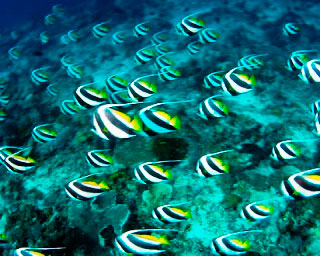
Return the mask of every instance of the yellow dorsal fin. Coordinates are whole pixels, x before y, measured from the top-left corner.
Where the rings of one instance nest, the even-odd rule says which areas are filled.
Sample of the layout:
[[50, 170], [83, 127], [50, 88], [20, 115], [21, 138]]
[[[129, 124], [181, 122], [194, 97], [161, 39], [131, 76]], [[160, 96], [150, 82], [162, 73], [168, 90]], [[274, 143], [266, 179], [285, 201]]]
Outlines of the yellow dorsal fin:
[[141, 120], [138, 116], [134, 116], [133, 121], [132, 119], [131, 123], [133, 127], [133, 130], [137, 132], [141, 132], [143, 128], [143, 125]]
[[114, 114], [118, 116], [126, 121], [130, 123], [131, 121], [131, 117], [128, 115], [124, 113], [117, 110], [113, 110]]
[[181, 128], [181, 122], [178, 116], [174, 116], [172, 119], [171, 117], [170, 124], [178, 130], [182, 129]]
[[275, 210], [273, 209], [275, 208], [262, 205], [259, 205], [258, 208], [265, 212], [267, 212], [271, 213]]
[[187, 218], [191, 218], [192, 216], [190, 211], [185, 211], [179, 208], [170, 208], [171, 210], [172, 211]]
[[45, 256], [45, 254], [38, 252], [33, 251], [29, 251], [29, 253], [33, 256]]
[[251, 247], [250, 246], [249, 240], [242, 241], [238, 239], [229, 240], [232, 242], [232, 243], [239, 247], [241, 247], [245, 250], [247, 250]]
[[157, 114], [161, 116], [161, 117], [169, 122], [171, 118], [169, 114], [163, 111], [157, 110], [159, 111], [155, 111]]
[[320, 182], [320, 175], [308, 175], [304, 177], [306, 178], [313, 181]]

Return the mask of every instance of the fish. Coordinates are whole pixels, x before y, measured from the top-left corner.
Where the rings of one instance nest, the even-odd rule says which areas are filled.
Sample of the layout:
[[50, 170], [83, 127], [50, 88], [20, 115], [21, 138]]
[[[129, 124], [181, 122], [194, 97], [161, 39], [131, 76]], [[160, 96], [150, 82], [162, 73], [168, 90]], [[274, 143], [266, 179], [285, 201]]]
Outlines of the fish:
[[109, 103], [112, 104], [116, 104], [125, 105], [125, 104], [133, 102], [131, 98], [129, 97], [128, 92], [127, 90], [123, 90], [121, 91], [117, 91], [112, 93], [109, 97]]
[[148, 22], [142, 22], [144, 23], [140, 23], [135, 26], [133, 30], [133, 34], [137, 37], [143, 37], [149, 34], [151, 30], [150, 26], [149, 26]]
[[175, 63], [172, 59], [168, 58], [168, 55], [173, 53], [168, 53], [161, 55], [156, 58], [155, 61], [155, 66], [158, 70], [162, 70], [160, 69], [168, 67], [172, 67], [176, 64]]
[[0, 148], [0, 162], [3, 163], [4, 163], [4, 160], [9, 156], [19, 152], [23, 149], [22, 147], [8, 146], [3, 146], [1, 147]]
[[308, 57], [305, 55], [310, 52], [314, 52], [314, 50], [300, 50], [292, 53], [291, 54], [290, 58], [288, 59], [286, 69], [287, 69], [292, 72], [295, 71], [299, 71], [302, 69], [303, 65], [307, 63], [308, 61]]
[[255, 69], [259, 69], [263, 67], [264, 66], [264, 62], [258, 57], [266, 56], [266, 54], [252, 54], [242, 57], [238, 62], [239, 71], [240, 70], [248, 70], [250, 71]]
[[208, 98], [199, 104], [198, 114], [201, 118], [206, 120], [210, 119], [217, 118], [225, 117], [229, 115], [229, 110], [226, 104], [219, 100], [216, 100], [215, 98], [220, 96], [221, 95], [216, 95]]
[[256, 80], [254, 75], [248, 76], [250, 75], [244, 74], [239, 74], [233, 73], [238, 69], [242, 67], [236, 67], [231, 70], [224, 75], [223, 77], [221, 86], [224, 92], [228, 95], [237, 96], [237, 95], [249, 92], [253, 90], [255, 85], [256, 85]]
[[20, 58], [22, 54], [21, 49], [17, 47], [13, 47], [8, 50], [9, 59], [12, 61], [14, 61], [20, 59]]
[[33, 128], [32, 132], [32, 136], [36, 142], [40, 143], [44, 143], [52, 141], [56, 139], [57, 135], [57, 133], [54, 128], [52, 124], [42, 124], [44, 125], [39, 125]]
[[73, 64], [73, 58], [69, 55], [63, 55], [65, 56], [61, 57], [60, 61], [61, 63], [63, 68], [69, 68], [67, 67]]
[[53, 84], [48, 85], [46, 89], [46, 93], [47, 92], [49, 96], [55, 97], [59, 95], [59, 91], [58, 90], [55, 86], [55, 83], [51, 83]]
[[46, 14], [44, 21], [45, 25], [48, 25], [46, 26], [54, 24], [57, 22], [57, 17], [53, 14], [48, 14], [47, 16]]
[[2, 109], [0, 109], [0, 122], [2, 122], [6, 120], [7, 116], [6, 112]]
[[79, 112], [80, 110], [80, 109], [75, 103], [73, 100], [65, 100], [61, 102], [60, 107], [61, 112], [65, 115], [73, 115]]
[[[313, 123], [314, 125], [314, 129], [313, 133], [318, 136], [320, 136], [320, 117], [319, 113], [316, 113], [314, 119]], [[0, 100], [1, 102], [1, 98]]]
[[8, 104], [10, 101], [10, 97], [9, 93], [5, 90], [1, 92], [0, 95], [0, 104], [3, 106], [8, 105]]
[[114, 92], [118, 91], [127, 90], [128, 85], [128, 81], [117, 75], [111, 75], [113, 76], [109, 76], [105, 81], [105, 84], [107, 92]]
[[131, 230], [124, 233], [116, 237], [115, 244], [118, 249], [121, 253], [133, 255], [148, 255], [164, 253], [166, 250], [171, 244], [167, 237], [164, 235], [157, 235], [161, 232], [171, 232], [175, 233], [179, 232], [175, 230], [155, 229], [144, 229], [142, 230]]
[[240, 215], [243, 219], [247, 219], [246, 220], [255, 222], [256, 221], [260, 221], [268, 219], [274, 212], [274, 207], [269, 203], [266, 202], [271, 200], [262, 200], [264, 201], [254, 202], [247, 205], [241, 210]]
[[247, 253], [250, 249], [251, 247], [251, 242], [255, 240], [249, 240], [244, 236], [250, 233], [261, 233], [264, 231], [258, 230], [249, 230], [251, 231], [246, 231], [233, 233], [229, 234], [213, 239], [213, 240], [210, 247], [211, 247], [211, 251], [213, 255], [233, 256], [238, 255], [243, 255]]
[[320, 110], [320, 100], [318, 100], [314, 102], [311, 106], [311, 111], [313, 115], [316, 115]]
[[98, 107], [93, 116], [93, 127], [92, 131], [101, 138], [107, 140], [111, 138], [127, 139], [133, 137], [137, 135], [136, 133], [140, 131], [142, 126], [140, 120], [136, 117], [132, 118], [128, 115], [112, 108], [111, 107], [115, 105], [106, 104]]
[[154, 108], [164, 104], [170, 104], [168, 103], [157, 103], [150, 106], [148, 106], [144, 108], [139, 111], [138, 115], [142, 122], [145, 127], [149, 129], [152, 133], [157, 134], [173, 132], [181, 129], [181, 122], [178, 116], [173, 116], [173, 117], [166, 112], [161, 110], [159, 110]]
[[137, 51], [134, 58], [135, 58], [135, 61], [139, 64], [145, 64], [149, 62], [155, 58], [156, 57], [156, 53], [154, 49], [153, 50], [154, 46], [153, 45], [149, 45]]
[[49, 68], [47, 67], [42, 67], [44, 68], [39, 68], [32, 71], [31, 75], [31, 79], [34, 84], [38, 86], [43, 85], [48, 85], [50, 83], [50, 79], [49, 74], [46, 70]]
[[199, 32], [203, 29], [205, 28], [205, 22], [202, 20], [195, 17], [193, 17], [197, 14], [191, 14], [191, 15], [184, 17], [181, 22], [176, 25], [176, 32], [181, 35], [187, 36], [191, 36], [198, 33]]
[[9, 241], [6, 235], [4, 234], [0, 234], [0, 248], [6, 248], [10, 247]]
[[65, 247], [49, 248], [34, 248], [24, 247], [22, 248], [16, 249], [14, 252], [14, 256], [48, 256], [52, 255], [52, 253], [56, 250], [61, 250], [65, 249]]
[[301, 30], [300, 26], [296, 23], [286, 23], [283, 28], [282, 31], [285, 36], [290, 36], [297, 35], [300, 31]]
[[222, 83], [224, 71], [218, 71], [211, 73], [204, 77], [203, 87], [208, 89], [211, 88], [216, 87], [220, 87]]
[[318, 197], [320, 194], [320, 168], [316, 168], [309, 170], [305, 171], [292, 175], [287, 179], [282, 181], [281, 184], [281, 191], [284, 196], [289, 199], [295, 200], [296, 199], [301, 199]]
[[63, 44], [67, 45], [71, 43], [71, 40], [68, 35], [62, 35], [60, 38], [60, 42]]
[[273, 147], [272, 152], [270, 156], [273, 160], [278, 161], [288, 160], [297, 158], [301, 155], [301, 151], [300, 149], [296, 147], [296, 145], [291, 142], [295, 142], [292, 140], [285, 140], [287, 141], [282, 141], [278, 143], [277, 143], [275, 147]]
[[182, 208], [178, 206], [185, 204], [183, 203], [179, 203], [181, 204], [175, 204], [160, 206], [154, 209], [153, 208], [152, 214], [153, 218], [159, 222], [166, 224], [171, 223], [176, 223], [184, 221], [189, 219], [193, 217], [190, 210], [184, 211], [186, 210], [180, 209]]
[[69, 31], [68, 31], [67, 35], [71, 42], [78, 42], [80, 39], [81, 38], [79, 32], [75, 30], [71, 30]]
[[100, 167], [105, 167], [110, 166], [114, 162], [112, 158], [112, 156], [104, 154], [109, 150], [93, 150], [86, 153], [86, 159], [89, 165], [93, 167], [99, 168]]
[[92, 28], [92, 32], [94, 37], [99, 39], [100, 38], [104, 37], [108, 34], [110, 30], [108, 26], [107, 27], [108, 23], [107, 22], [103, 22], [101, 23], [100, 23], [96, 25]]
[[199, 41], [200, 43], [204, 44], [213, 43], [217, 41], [220, 36], [219, 35], [214, 29], [210, 28], [206, 28], [199, 31], [201, 32], [198, 33]]
[[29, 157], [30, 156], [25, 157], [20, 154], [22, 151], [27, 150], [27, 148], [16, 152], [6, 157], [3, 162], [5, 166], [9, 172], [14, 173], [22, 174], [33, 169], [36, 165], [37, 163], [33, 158]]
[[52, 9], [52, 13], [58, 15], [63, 15], [65, 10], [64, 9], [62, 4], [57, 4], [53, 6]]
[[315, 60], [311, 60], [304, 64], [301, 69], [301, 73], [298, 75], [300, 79], [309, 84], [310, 83], [314, 83], [312, 82], [319, 83], [320, 81], [320, 59], [313, 59]]
[[187, 51], [190, 56], [192, 56], [198, 53], [199, 53], [203, 46], [203, 44], [202, 43], [198, 41], [196, 41], [189, 43], [187, 46]]
[[140, 77], [139, 77], [132, 82], [130, 84], [128, 87], [128, 94], [131, 99], [136, 102], [141, 101], [153, 95], [153, 94], [157, 93], [157, 88], [155, 84], [144, 79], [148, 77], [156, 76], [158, 74], [150, 74], [152, 75], [148, 75]]
[[203, 156], [198, 160], [196, 168], [199, 177], [209, 178], [210, 177], [218, 175], [227, 174], [229, 173], [230, 167], [228, 163], [220, 158], [216, 157], [218, 155], [234, 151], [235, 150], [223, 150], [225, 151], [221, 151], [214, 153], [207, 154]]
[[77, 88], [75, 92], [74, 93], [74, 100], [77, 105], [82, 109], [87, 109], [98, 106], [99, 105], [107, 103], [108, 96], [107, 92], [103, 89], [96, 89], [89, 85], [95, 84], [95, 83], [96, 82], [83, 85]]
[[42, 43], [43, 44], [47, 44], [49, 41], [49, 36], [47, 32], [42, 32], [40, 35], [40, 40]]
[[172, 81], [177, 79], [181, 77], [182, 76], [181, 72], [177, 69], [170, 66], [168, 67], [161, 68], [159, 72], [158, 73], [159, 77], [161, 80], [162, 81]]
[[8, 85], [8, 80], [6, 79], [0, 79], [0, 89], [1, 91], [6, 89]]
[[110, 190], [110, 189], [106, 181], [102, 179], [97, 177], [94, 173], [90, 175], [86, 176], [72, 181], [67, 184], [65, 188], [66, 194], [72, 199], [76, 201], [87, 201], [95, 198]]
[[171, 47], [166, 44], [162, 43], [163, 44], [159, 44], [155, 46], [155, 51], [158, 55], [162, 55], [170, 52], [171, 51]]
[[167, 31], [160, 31], [156, 33], [152, 36], [151, 40], [152, 44], [157, 45], [159, 45], [168, 41], [169, 39], [169, 35], [168, 37]]
[[127, 32], [128, 31], [119, 31], [115, 33], [112, 36], [112, 43], [115, 45], [123, 44], [125, 41], [129, 36]]
[[169, 181], [172, 180], [173, 176], [171, 170], [166, 170], [159, 164], [166, 163], [170, 163], [179, 162], [182, 160], [165, 160], [167, 161], [148, 162], [141, 164], [137, 167], [134, 170], [135, 177], [138, 182], [142, 184], [155, 184], [164, 183]]
[[82, 69], [84, 69], [83, 65], [76, 64], [72, 64], [67, 67], [67, 73], [69, 76], [69, 77], [77, 79], [81, 79], [84, 75], [84, 70]]

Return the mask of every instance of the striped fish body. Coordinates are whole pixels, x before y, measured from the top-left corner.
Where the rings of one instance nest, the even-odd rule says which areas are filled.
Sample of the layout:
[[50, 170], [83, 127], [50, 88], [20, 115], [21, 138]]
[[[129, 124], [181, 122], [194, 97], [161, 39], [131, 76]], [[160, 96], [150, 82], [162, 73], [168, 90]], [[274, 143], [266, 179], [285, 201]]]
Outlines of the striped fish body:
[[320, 100], [318, 100], [314, 102], [311, 107], [312, 114], [315, 116], [320, 110]]
[[3, 105], [7, 105], [10, 101], [10, 97], [8, 93], [4, 91], [0, 94], [0, 104]]
[[135, 61], [139, 64], [145, 64], [151, 61], [156, 55], [155, 51], [150, 49], [144, 49], [136, 52], [135, 57]]
[[215, 72], [208, 75], [204, 78], [204, 82], [203, 87], [208, 89], [211, 88], [216, 87], [220, 87], [222, 82], [223, 76], [218, 74], [223, 72], [219, 71], [217, 72]]
[[191, 36], [199, 32], [203, 29], [205, 28], [205, 24], [203, 20], [198, 20], [200, 19], [189, 17], [191, 18], [183, 19], [181, 23], [181, 24], [177, 29], [177, 30], [182, 32], [183, 35]]
[[188, 54], [192, 56], [200, 52], [200, 51], [203, 46], [203, 44], [198, 41], [194, 41], [196, 42], [192, 42], [188, 44], [187, 48]]
[[320, 117], [319, 113], [315, 113], [317, 114], [315, 115], [313, 123], [314, 123], [314, 129], [315, 127], [314, 133], [318, 136], [320, 136]]
[[40, 143], [44, 143], [52, 141], [56, 139], [57, 135], [52, 125], [47, 125], [43, 126], [38, 126], [34, 128], [32, 132], [32, 136], [36, 142]]
[[44, 44], [48, 43], [49, 39], [49, 37], [47, 33], [46, 32], [42, 32], [40, 35], [40, 41]]
[[291, 176], [286, 180], [282, 181], [281, 186], [281, 190], [284, 196], [291, 199], [300, 199], [311, 198], [320, 196], [320, 175], [319, 171], [317, 171], [309, 175], [299, 174], [299, 173]]
[[216, 42], [219, 37], [219, 36], [214, 30], [210, 29], [204, 29], [199, 32], [199, 41], [203, 44], [213, 43]]
[[4, 164], [8, 171], [12, 173], [15, 173], [22, 174], [32, 169], [36, 166], [36, 162], [32, 159], [31, 158], [27, 158], [17, 155], [10, 155], [4, 160]]
[[15, 47], [11, 48], [8, 52], [9, 56], [9, 58], [11, 61], [18, 60], [21, 56], [22, 53], [21, 52], [17, 47]]
[[4, 110], [0, 110], [0, 122], [4, 121], [7, 117], [7, 115], [5, 111]]
[[45, 17], [45, 25], [51, 25], [57, 22], [57, 20], [55, 16], [56, 15], [50, 14], [46, 16]]
[[78, 42], [80, 39], [80, 35], [74, 30], [70, 30], [67, 34], [67, 35], [71, 42]]
[[168, 182], [172, 177], [171, 172], [167, 170], [165, 170], [161, 167], [156, 165], [146, 164], [141, 164], [134, 170], [135, 176], [138, 182], [142, 184], [156, 184]]
[[85, 201], [90, 200], [99, 196], [103, 193], [106, 192], [106, 189], [103, 189], [97, 185], [87, 183], [74, 180], [66, 185], [65, 191], [70, 198], [77, 201]]
[[174, 61], [173, 61], [165, 56], [161, 56], [157, 57], [155, 61], [155, 65], [158, 70], [161, 70], [163, 68], [170, 67], [174, 66]]
[[109, 166], [114, 163], [113, 162], [112, 157], [104, 154], [105, 153], [99, 152], [91, 151], [86, 154], [86, 159], [89, 165], [96, 168], [105, 167]]
[[317, 60], [313, 60], [309, 61], [305, 64], [303, 66], [299, 75], [299, 76], [304, 82], [309, 83], [314, 83], [312, 82], [319, 83], [320, 81], [320, 59], [315, 59]]
[[183, 210], [176, 208], [172, 207], [169, 205], [164, 205], [166, 206], [161, 206], [156, 208], [152, 211], [152, 215], [154, 219], [165, 224], [182, 222], [188, 219], [188, 215]]
[[252, 91], [255, 84], [255, 82], [252, 82], [245, 77], [243, 79], [242, 75], [231, 73], [234, 71], [232, 70], [231, 70], [223, 77], [221, 86], [222, 86], [223, 91], [228, 94], [234, 96]]
[[47, 256], [56, 255], [54, 251], [56, 250], [65, 249], [63, 248], [28, 248], [24, 247], [26, 248], [20, 248], [15, 250], [14, 252], [14, 256]]
[[39, 86], [40, 85], [48, 85], [49, 83], [49, 77], [48, 73], [47, 73], [43, 71], [38, 69], [39, 70], [36, 70], [32, 71], [31, 78], [34, 83]]
[[157, 45], [155, 48], [156, 53], [159, 55], [163, 55], [170, 52], [171, 50], [172, 49], [164, 44], [159, 44], [161, 45]]
[[272, 149], [271, 158], [277, 161], [280, 161], [294, 159], [300, 156], [300, 152], [296, 147], [294, 144], [287, 142], [280, 142]]
[[264, 65], [263, 61], [259, 59], [258, 58], [256, 55], [248, 55], [242, 58], [238, 61], [238, 66], [243, 68], [240, 69], [242, 70], [250, 70], [248, 71], [259, 69]]
[[67, 74], [72, 78], [77, 79], [81, 79], [83, 76], [84, 75], [83, 70], [83, 66], [75, 64], [72, 64], [67, 67]]
[[112, 93], [109, 98], [109, 103], [112, 104], [126, 104], [132, 102], [132, 100], [129, 96], [126, 89], [126, 91], [120, 91]]
[[61, 112], [65, 115], [73, 115], [79, 112], [80, 110], [78, 106], [73, 102], [75, 101], [66, 100], [61, 103], [60, 108]]
[[0, 150], [0, 162], [3, 163], [4, 163], [4, 161], [7, 157], [16, 153], [22, 150], [22, 148], [18, 147], [8, 146], [4, 146], [6, 147], [1, 147]]
[[160, 254], [166, 251], [162, 245], [169, 245], [169, 241], [162, 242], [163, 239], [158, 238], [152, 236], [152, 232], [144, 230], [131, 230], [133, 231], [128, 231], [119, 236], [115, 240], [115, 244], [118, 249], [121, 253], [127, 254], [140, 255], [147, 255]]
[[307, 58], [303, 55], [293, 55], [288, 59], [286, 68], [290, 71], [300, 71], [305, 63], [307, 62]]
[[119, 111], [109, 108], [108, 105], [101, 105], [97, 110], [94, 115], [93, 120], [94, 132], [100, 137], [104, 139], [108, 140], [112, 137], [113, 138], [127, 139], [136, 136], [135, 125], [132, 119], [131, 121], [129, 116]]
[[94, 88], [86, 86], [81, 86], [79, 87], [78, 87], [74, 94], [74, 100], [77, 105], [81, 108], [84, 109], [88, 109], [106, 103], [108, 98], [106, 91], [102, 90], [98, 90]]
[[68, 68], [68, 66], [70, 66], [73, 62], [72, 56], [71, 58], [69, 55], [64, 55], [60, 60], [61, 63], [63, 68]]
[[118, 32], [114, 34], [113, 34], [112, 38], [112, 42], [114, 45], [123, 44], [125, 41], [127, 37], [127, 35], [123, 32]]
[[214, 176], [229, 173], [229, 166], [222, 161], [221, 159], [212, 157], [210, 155], [207, 155], [203, 156], [198, 160], [196, 169], [199, 176], [202, 177], [208, 178]]
[[211, 245], [211, 249], [214, 255], [218, 254], [219, 255], [233, 256], [238, 255], [243, 255], [247, 253], [250, 247], [249, 242], [250, 241], [243, 241], [236, 239], [232, 240], [226, 236], [222, 236], [213, 240]]
[[300, 32], [300, 28], [297, 24], [293, 23], [287, 23], [283, 28], [283, 34], [286, 36], [292, 36], [298, 34]]
[[141, 120], [146, 127], [153, 132], [157, 134], [173, 132], [177, 130], [181, 129], [180, 119], [177, 117], [172, 118], [165, 112], [153, 110], [148, 107], [139, 111], [139, 116]]
[[128, 94], [129, 96], [132, 100], [137, 102], [138, 101], [143, 100], [151, 96], [157, 92], [157, 88], [156, 88], [155, 84], [149, 82], [145, 80], [137, 80], [139, 81], [134, 81], [129, 85], [128, 90]]
[[53, 85], [55, 84], [53, 84], [49, 85], [46, 89], [46, 93], [47, 92], [49, 96], [56, 97], [59, 93], [58, 89]]
[[98, 39], [106, 36], [109, 32], [110, 31], [107, 25], [107, 23], [103, 22], [105, 23], [101, 23], [96, 25], [92, 28], [92, 32], [95, 38], [99, 38]]
[[175, 69], [172, 67], [165, 67], [167, 68], [162, 68], [158, 74], [161, 81], [172, 81], [178, 79], [180, 76], [181, 78], [181, 72], [179, 70]]
[[268, 219], [272, 214], [273, 212], [273, 208], [268, 206], [261, 205], [256, 203], [251, 203], [242, 209], [240, 214], [243, 219], [246, 219], [250, 221], [260, 221]]
[[139, 24], [135, 26], [133, 32], [136, 37], [143, 37], [149, 34], [150, 30], [149, 24], [148, 26], [146, 23], [141, 23], [143, 24]]
[[68, 35], [62, 35], [60, 38], [60, 42], [63, 44], [67, 45], [71, 43], [71, 41]]
[[206, 120], [216, 118], [226, 117], [229, 113], [228, 109], [226, 105], [220, 101], [212, 99], [213, 98], [209, 98], [202, 102], [200, 103], [199, 108], [199, 113], [198, 113], [200, 117]]
[[151, 41], [154, 45], [158, 45], [164, 43], [169, 40], [168, 35], [167, 36], [166, 32], [159, 32], [155, 34], [154, 34], [151, 39]]
[[105, 80], [106, 91], [111, 92], [111, 93], [114, 92], [119, 91], [126, 90], [128, 86], [128, 81], [118, 76], [114, 75], [109, 77]]

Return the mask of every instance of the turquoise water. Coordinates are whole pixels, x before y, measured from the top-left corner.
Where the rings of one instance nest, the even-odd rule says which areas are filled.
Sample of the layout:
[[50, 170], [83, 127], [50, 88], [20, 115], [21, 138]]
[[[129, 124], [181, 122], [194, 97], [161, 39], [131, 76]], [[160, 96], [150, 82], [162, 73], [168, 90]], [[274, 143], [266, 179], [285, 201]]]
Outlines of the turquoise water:
[[200, 255], [305, 255], [319, 255], [319, 150], [318, 137], [320, 133], [319, 102], [320, 63], [318, 50], [319, 24], [319, 5], [313, 1], [299, 2], [275, 1], [217, 1], [213, 3], [200, 1], [145, 1], [139, 2], [118, 0], [114, 1], [86, 1], [3, 3], [0, 48], [2, 59], [0, 63], [0, 189], [0, 250], [3, 255], [151, 255], [155, 254], [183, 256]]

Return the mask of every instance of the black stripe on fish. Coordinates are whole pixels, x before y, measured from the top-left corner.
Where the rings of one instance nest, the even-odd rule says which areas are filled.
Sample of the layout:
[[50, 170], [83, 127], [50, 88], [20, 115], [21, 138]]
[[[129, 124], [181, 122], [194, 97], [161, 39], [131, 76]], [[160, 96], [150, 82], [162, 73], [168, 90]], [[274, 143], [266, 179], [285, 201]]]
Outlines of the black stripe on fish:
[[[202, 161], [199, 161], [199, 169], [200, 169], [202, 174], [207, 178], [212, 176], [206, 169], [203, 164]], [[207, 162], [207, 158], [205, 161]]]
[[180, 215], [174, 212], [168, 207], [163, 207], [162, 209], [164, 213], [166, 213], [169, 217], [179, 220], [186, 220], [186, 217]]
[[129, 234], [127, 237], [128, 240], [135, 245], [144, 249], [150, 249], [157, 250], [155, 249], [161, 250], [162, 248], [161, 244], [155, 244], [146, 242], [132, 234]]
[[161, 127], [170, 131], [175, 131], [176, 129], [175, 127], [165, 121], [160, 119], [159, 117], [155, 116], [154, 112], [152, 110], [148, 110], [144, 112], [144, 113], [147, 119], [153, 123], [155, 125]]
[[238, 252], [244, 252], [245, 250], [245, 248], [239, 247], [235, 245], [227, 238], [222, 238], [222, 241], [226, 247], [233, 251]]

